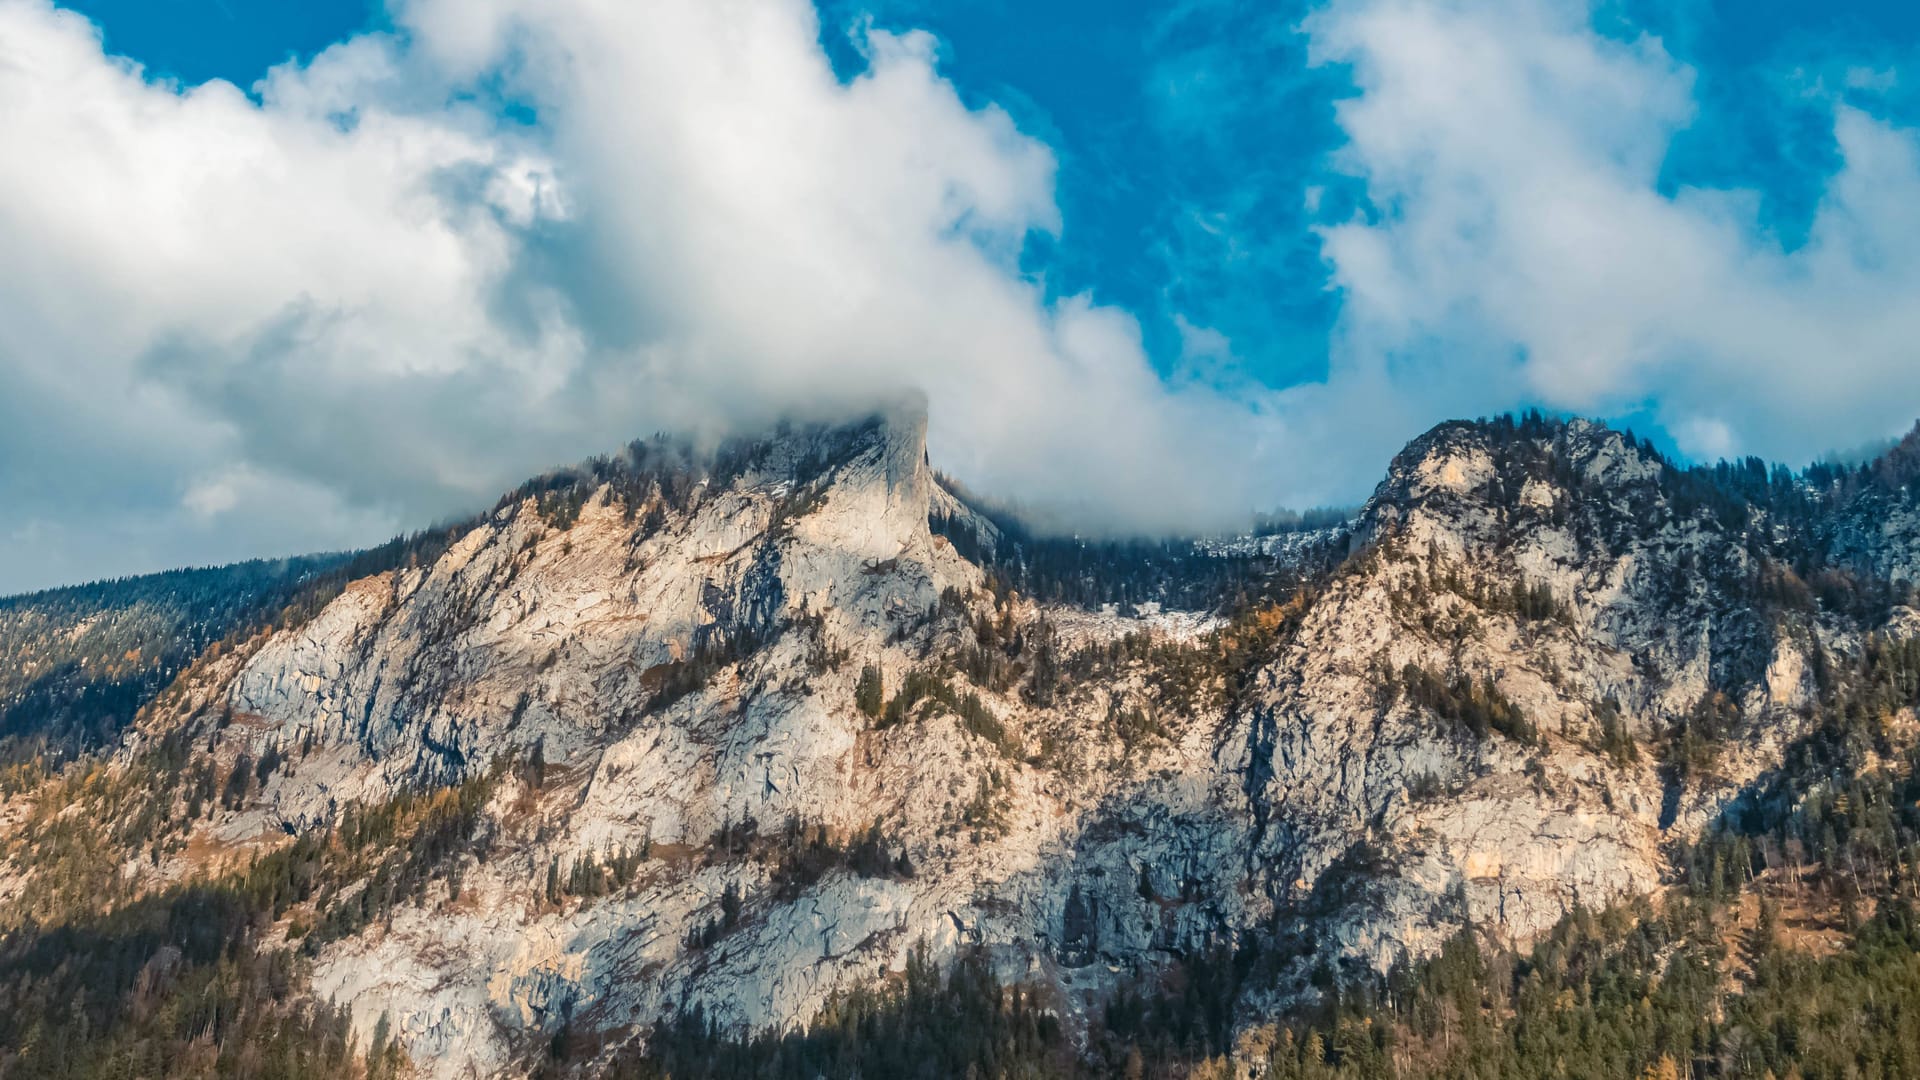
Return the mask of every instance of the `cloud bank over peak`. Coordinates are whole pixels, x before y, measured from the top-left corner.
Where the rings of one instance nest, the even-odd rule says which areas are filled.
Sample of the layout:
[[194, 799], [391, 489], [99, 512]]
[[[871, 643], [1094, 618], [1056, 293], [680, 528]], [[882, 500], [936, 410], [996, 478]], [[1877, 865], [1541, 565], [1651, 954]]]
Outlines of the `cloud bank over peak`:
[[269, 74], [251, 96], [225, 83], [169, 86], [104, 53], [92, 25], [41, 0], [0, 0], [1, 138], [34, 151], [0, 161], [0, 232], [11, 255], [0, 268], [3, 492], [26, 523], [0, 542], [0, 589], [267, 550], [352, 544], [473, 505], [536, 468], [600, 451], [656, 429], [719, 429], [793, 411], [832, 412], [911, 385], [933, 399], [935, 452], [944, 467], [1078, 524], [1147, 529], [1234, 522], [1269, 499], [1250, 470], [1216, 468], [1258, 443], [1258, 410], [1201, 385], [1170, 385], [1153, 371], [1132, 316], [1083, 296], [1052, 299], [1018, 264], [1029, 234], [1058, 231], [1053, 154], [994, 107], [969, 108], [940, 74], [926, 34], [864, 33], [865, 70], [843, 83], [826, 61], [813, 8], [803, 3], [418, 1], [395, 8], [396, 34], [362, 36]]
[[930, 398], [935, 464], [1066, 529], [1158, 532], [1238, 528], [1255, 509], [1358, 499], [1401, 442], [1434, 421], [1530, 404], [1654, 420], [1690, 454], [1761, 453], [1795, 460], [1904, 429], [1920, 411], [1920, 179], [1914, 134], [1852, 105], [1832, 109], [1840, 158], [1804, 241], [1788, 248], [1760, 223], [1756, 192], [1672, 186], [1662, 171], [1673, 140], [1695, 117], [1693, 73], [1656, 39], [1602, 35], [1586, 5], [1555, 0], [1331, 0], [1300, 24], [1312, 64], [1350, 71], [1354, 92], [1335, 113], [1343, 143], [1299, 201], [1344, 183], [1360, 197], [1328, 200], [1318, 242], [1340, 306], [1325, 380], [1271, 389], [1236, 357], [1236, 342], [1175, 312], [1185, 354], [1151, 358], [1134, 312], [1051, 286], [1037, 250], [1065, 239], [1057, 151], [945, 77], [934, 37], [855, 23], [856, 71], [833, 69], [815, 8], [802, 0], [394, 0], [391, 32], [362, 34], [242, 88], [166, 83], [105, 52], [95, 27], [45, 0], [0, 1], [0, 140], [0, 273], [0, 591], [188, 563], [361, 544], [482, 504], [529, 473], [662, 429], [720, 432], [791, 414], [828, 415], [915, 388]]

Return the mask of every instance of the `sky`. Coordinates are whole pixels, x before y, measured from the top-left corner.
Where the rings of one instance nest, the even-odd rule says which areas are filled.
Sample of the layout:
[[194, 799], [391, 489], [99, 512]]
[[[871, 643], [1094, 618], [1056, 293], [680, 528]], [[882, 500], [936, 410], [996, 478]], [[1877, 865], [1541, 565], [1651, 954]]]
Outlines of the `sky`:
[[934, 464], [1057, 529], [1101, 533], [1228, 531], [1261, 510], [1359, 502], [1403, 442], [1443, 419], [1535, 407], [1627, 424], [1687, 461], [1753, 454], [1797, 464], [1904, 432], [1920, 412], [1920, 6], [1882, 1], [1185, 0], [1175, 3], [876, 0], [306, 0], [300, 4], [204, 0], [0, 0], [0, 363], [0, 592], [239, 558], [355, 547], [481, 507], [524, 477], [664, 429], [719, 435], [787, 415], [833, 417], [911, 387], [929, 395]]

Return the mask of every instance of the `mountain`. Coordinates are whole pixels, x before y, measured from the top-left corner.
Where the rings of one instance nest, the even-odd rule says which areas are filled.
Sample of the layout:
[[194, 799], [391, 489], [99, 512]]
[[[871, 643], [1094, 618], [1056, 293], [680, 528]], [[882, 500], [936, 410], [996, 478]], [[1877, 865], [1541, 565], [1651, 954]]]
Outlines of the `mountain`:
[[183, 570], [0, 598], [0, 762], [14, 763], [41, 758], [63, 759], [107, 744], [203, 649], [242, 627], [276, 615], [318, 577], [345, 564], [345, 557], [322, 556], [278, 561], [256, 561], [218, 568]]
[[[1817, 1015], [1785, 1050], [1729, 1002], [1770, 1003], [1758, 952], [1738, 964], [1708, 954], [1789, 896], [1817, 957], [1867, 943], [1913, 889], [1916, 629], [1920, 547], [1914, 436], [1868, 466], [1679, 468], [1633, 437], [1587, 421], [1525, 417], [1443, 425], [1407, 446], [1351, 522], [1276, 536], [1176, 544], [1037, 538], [930, 469], [922, 409], [907, 403], [847, 425], [791, 425], [709, 450], [663, 438], [528, 483], [484, 515], [345, 560], [233, 575], [213, 616], [157, 621], [123, 652], [167, 656], [132, 721], [59, 722], [90, 737], [8, 771], [0, 824], [0, 1075], [529, 1075], [1027, 1075], [1268, 1067], [1277, 1075], [1439, 1075], [1484, 1051], [1528, 1076], [1529, 991], [1551, 975], [1605, 1027], [1661, 994], [1712, 994], [1679, 1034], [1645, 1030], [1564, 1075], [1680, 1064], [1747, 1076], [1752, 1062], [1813, 1061]], [[62, 664], [114, 597], [9, 646], [21, 672]], [[1616, 1007], [1594, 989], [1599, 974], [1645, 993]], [[13, 627], [50, 600], [0, 604]]]

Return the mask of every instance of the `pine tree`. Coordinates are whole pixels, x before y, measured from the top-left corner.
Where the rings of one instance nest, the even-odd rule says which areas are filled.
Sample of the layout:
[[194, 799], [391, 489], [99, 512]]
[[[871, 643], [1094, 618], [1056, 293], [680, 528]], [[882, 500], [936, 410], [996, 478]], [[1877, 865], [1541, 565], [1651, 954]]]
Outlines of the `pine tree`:
[[881, 668], [872, 664], [867, 664], [863, 668], [855, 687], [855, 705], [864, 714], [872, 719], [878, 719], [883, 713], [885, 706], [885, 693]]

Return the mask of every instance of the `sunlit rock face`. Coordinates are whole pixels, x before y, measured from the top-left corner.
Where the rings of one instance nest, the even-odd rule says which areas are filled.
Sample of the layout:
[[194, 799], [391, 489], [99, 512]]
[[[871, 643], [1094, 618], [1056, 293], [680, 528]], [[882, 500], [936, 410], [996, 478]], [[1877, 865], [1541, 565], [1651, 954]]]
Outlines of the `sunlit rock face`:
[[[1007, 978], [1040, 985], [1072, 1032], [1112, 990], [1195, 950], [1260, 947], [1278, 974], [1246, 1017], [1290, 1001], [1317, 965], [1379, 968], [1428, 953], [1463, 926], [1522, 943], [1570, 912], [1660, 888], [1670, 851], [1773, 764], [1805, 726], [1821, 663], [1857, 652], [1866, 633], [1915, 623], [1897, 603], [1876, 616], [1777, 599], [1809, 551], [1884, 578], [1913, 572], [1913, 500], [1898, 486], [1803, 519], [1701, 497], [1642, 444], [1590, 423], [1446, 424], [1408, 446], [1354, 522], [1317, 533], [1210, 541], [1184, 553], [1184, 574], [1233, 564], [1248, 575], [1207, 599], [1100, 576], [1131, 573], [1091, 561], [1071, 579], [1090, 602], [1038, 599], [1009, 584], [1037, 558], [937, 478], [926, 461], [924, 410], [907, 405], [846, 426], [792, 426], [704, 457], [645, 447], [569, 486], [535, 485], [396, 567], [352, 582], [313, 616], [198, 668], [187, 696], [222, 765], [275, 748], [290, 759], [248, 805], [203, 825], [206, 844], [241, 849], [337, 822], [348, 807], [496, 775], [482, 825], [425, 894], [318, 953], [313, 992], [349, 1006], [362, 1033], [384, 1018], [419, 1066], [439, 1076], [513, 1074], [562, 1026], [640, 1038], [654, 1021], [691, 1008], [743, 1031], [802, 1024], [837, 994], [902, 969], [910, 949], [986, 948]], [[1713, 723], [1721, 749], [1709, 764], [1681, 772], [1655, 753], [1678, 725]], [[629, 867], [618, 885], [554, 890], [585, 859]], [[787, 854], [822, 838], [839, 856], [801, 872]]]

